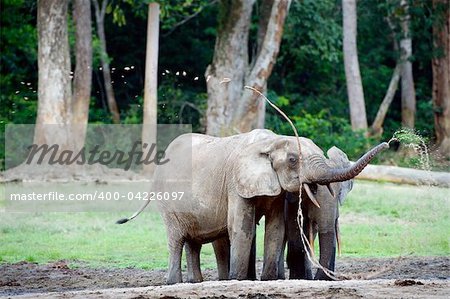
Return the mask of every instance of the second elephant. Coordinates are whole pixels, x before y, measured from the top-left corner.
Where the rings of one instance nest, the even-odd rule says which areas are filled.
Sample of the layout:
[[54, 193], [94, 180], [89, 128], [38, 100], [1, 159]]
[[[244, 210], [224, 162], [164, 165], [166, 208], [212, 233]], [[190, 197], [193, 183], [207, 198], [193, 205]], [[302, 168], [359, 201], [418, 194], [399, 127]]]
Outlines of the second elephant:
[[[324, 267], [332, 271], [335, 270], [336, 244], [339, 248], [339, 206], [343, 203], [346, 196], [351, 190], [353, 185], [353, 180], [343, 181], [345, 182], [332, 183], [331, 186], [334, 197], [326, 187], [318, 185], [310, 188], [312, 194], [302, 193], [302, 204], [303, 226], [304, 232], [308, 239], [310, 244], [314, 244], [314, 240], [318, 233], [320, 256], [319, 263]], [[299, 206], [298, 193], [288, 193], [286, 200], [285, 207], [286, 221], [287, 263], [289, 270], [289, 279], [309, 279], [328, 280], [330, 279], [321, 268], [313, 276], [311, 264], [306, 254], [306, 251], [301, 240], [300, 232], [297, 221], [297, 215]], [[351, 164], [345, 153], [336, 147], [332, 147], [327, 153], [331, 165], [335, 167], [347, 167]], [[320, 206], [319, 209], [310, 199], [310, 195], [316, 199]]]

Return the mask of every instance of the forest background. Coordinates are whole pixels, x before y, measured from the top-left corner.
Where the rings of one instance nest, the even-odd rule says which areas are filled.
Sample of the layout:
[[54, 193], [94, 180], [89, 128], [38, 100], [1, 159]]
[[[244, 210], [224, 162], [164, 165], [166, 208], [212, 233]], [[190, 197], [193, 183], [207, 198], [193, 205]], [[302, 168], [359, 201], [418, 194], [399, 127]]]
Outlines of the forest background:
[[[301, 135], [310, 138], [324, 150], [334, 145], [345, 151], [351, 159], [357, 158], [379, 140], [387, 140], [405, 124], [402, 114], [401, 88], [397, 88], [383, 124], [383, 130], [374, 134], [369, 131], [352, 128], [344, 67], [342, 1], [332, 0], [292, 1], [284, 26], [280, 49], [272, 73], [267, 82], [267, 96], [290, 116]], [[205, 1], [161, 1], [161, 11], [159, 45], [157, 119], [160, 124], [191, 123], [195, 132], [206, 133], [208, 97], [205, 71], [213, 60], [216, 40], [227, 1]], [[104, 23], [107, 53], [103, 50], [96, 26], [94, 5], [92, 8], [92, 43], [93, 53], [91, 89], [89, 107], [89, 123], [103, 123], [142, 124], [143, 114], [148, 6], [146, 1], [103, 1], [99, 4], [106, 3]], [[38, 55], [37, 2], [22, 0], [1, 0], [0, 37], [0, 138], [4, 138], [5, 124], [35, 124], [38, 104]], [[390, 83], [401, 53], [398, 46], [404, 32], [395, 21], [405, 17], [404, 1], [384, 0], [359, 0], [357, 4], [357, 46], [368, 124], [372, 124]], [[442, 15], [448, 16], [448, 2], [444, 1], [412, 0], [406, 2], [408, 10], [408, 36], [412, 41], [412, 55], [406, 58], [411, 63], [416, 101], [413, 129], [426, 138], [430, 148], [435, 147], [436, 136], [435, 117], [444, 112], [433, 103], [433, 61], [448, 54], [436, 45], [435, 37], [436, 27], [445, 26], [446, 20], [440, 25]], [[256, 1], [249, 29], [249, 58], [256, 53], [258, 42], [258, 27], [263, 15], [264, 1]], [[267, 106], [264, 126], [280, 134], [292, 135], [291, 127], [274, 111]], [[390, 151], [379, 158], [378, 163], [415, 167], [420, 164], [419, 157], [409, 154], [395, 155]], [[118, 115], [111, 108], [106, 89], [102, 54], [106, 54]], [[69, 4], [68, 31], [72, 71], [75, 67], [75, 26]], [[433, 155], [432, 168], [439, 170], [448, 170], [448, 158], [441, 154]], [[0, 158], [4, 169], [4, 140], [0, 141]]]

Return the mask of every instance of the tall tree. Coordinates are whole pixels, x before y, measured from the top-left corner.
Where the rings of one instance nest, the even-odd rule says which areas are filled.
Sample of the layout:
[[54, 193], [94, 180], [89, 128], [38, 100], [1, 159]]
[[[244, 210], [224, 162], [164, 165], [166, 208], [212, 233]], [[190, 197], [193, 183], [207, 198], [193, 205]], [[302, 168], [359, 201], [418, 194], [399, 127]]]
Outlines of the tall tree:
[[415, 124], [416, 104], [416, 99], [413, 75], [412, 64], [411, 60], [412, 54], [412, 41], [410, 27], [410, 17], [408, 0], [400, 0], [401, 15], [400, 19], [401, 31], [400, 47], [401, 69], [401, 90], [402, 112], [402, 127], [414, 128]]
[[368, 126], [366, 112], [364, 96], [359, 64], [357, 48], [357, 9], [356, 0], [342, 0], [343, 22], [343, 52], [347, 89], [350, 111], [350, 116], [352, 128], [354, 130], [358, 130], [360, 129], [367, 130]]
[[393, 72], [388, 88], [381, 104], [380, 105], [375, 118], [371, 126], [370, 130], [370, 134], [374, 136], [380, 136], [383, 132], [383, 124], [389, 108], [394, 98], [395, 94], [397, 90], [400, 77], [400, 72], [401, 64], [402, 63], [398, 62]]
[[73, 0], [73, 18], [75, 25], [75, 55], [76, 61], [73, 84], [73, 99], [72, 103], [73, 107], [73, 114], [72, 123], [79, 125], [77, 132], [78, 136], [77, 139], [82, 145], [85, 137], [86, 127], [88, 122], [90, 95], [91, 97], [92, 75], [92, 33], [91, 10], [90, 0]]
[[110, 67], [108, 59], [106, 41], [105, 31], [104, 24], [104, 19], [106, 14], [106, 10], [108, 5], [108, 0], [101, 0], [101, 8], [98, 1], [99, 0], [92, 0], [94, 6], [96, 19], [97, 31], [100, 43], [102, 69], [107, 100], [109, 109], [114, 123], [120, 123], [120, 116], [112, 85], [111, 78]]
[[230, 1], [222, 0], [220, 3], [219, 22], [213, 60], [206, 71], [208, 98], [207, 121], [207, 133], [212, 135], [223, 136], [241, 132], [246, 132], [263, 124], [264, 104], [255, 93], [243, 89], [245, 85], [251, 86], [263, 92], [265, 91], [267, 81], [271, 73], [279, 51], [284, 24], [290, 5], [291, 0], [262, 0], [262, 12], [258, 36], [257, 48], [250, 62], [249, 55], [248, 40], [251, 21], [252, 11], [255, 0], [234, 0]]
[[433, 98], [435, 130], [437, 147], [444, 156], [450, 157], [450, 10], [448, 0], [433, 0], [433, 9], [435, 16], [433, 27], [433, 38], [434, 44], [437, 54], [433, 59], [432, 63], [433, 75], [433, 87], [432, 94]]
[[[388, 111], [389, 107], [394, 99], [397, 90], [401, 75], [402, 65], [403, 61], [401, 55], [399, 59], [397, 59], [396, 66], [393, 72], [388, 88], [381, 104], [380, 105], [375, 118], [370, 128], [370, 134], [374, 136], [380, 136], [383, 132], [383, 124]], [[395, 52], [399, 52], [399, 43], [396, 34], [396, 27], [395, 16], [392, 12], [388, 12], [388, 16], [385, 18], [391, 30], [391, 34], [393, 42], [393, 48]]]
[[[67, 14], [68, 10], [68, 0], [55, 1], [51, 0], [39, 0], [37, 18], [38, 34], [38, 109], [34, 141], [38, 144], [59, 144], [63, 146], [71, 144], [70, 140], [71, 136], [65, 130], [72, 119], [72, 108], [71, 101], [72, 100], [70, 71], [71, 69], [68, 36]], [[63, 130], [58, 130], [57, 127], [49, 127], [48, 124], [57, 124], [62, 126]]]
[[[159, 39], [159, 26], [160, 4], [153, 2], [148, 5], [147, 41], [146, 44], [146, 58], [145, 73], [144, 96], [143, 121], [142, 142], [151, 145], [153, 142], [156, 146], [157, 130], [157, 79], [158, 61]], [[152, 173], [155, 164], [151, 163], [144, 168], [144, 172]], [[142, 150], [146, 151], [150, 150], [150, 146]]]

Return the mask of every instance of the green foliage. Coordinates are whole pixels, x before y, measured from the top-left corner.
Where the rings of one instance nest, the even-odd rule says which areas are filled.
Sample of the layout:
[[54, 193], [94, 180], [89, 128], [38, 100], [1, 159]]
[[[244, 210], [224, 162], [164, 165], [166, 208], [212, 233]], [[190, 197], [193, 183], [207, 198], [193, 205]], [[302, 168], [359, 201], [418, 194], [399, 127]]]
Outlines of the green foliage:
[[112, 14], [113, 18], [113, 22], [119, 26], [127, 25], [126, 21], [127, 17], [125, 11], [131, 7], [133, 15], [143, 19], [147, 19], [148, 9], [148, 4], [152, 2], [158, 2], [160, 5], [160, 18], [162, 22], [160, 25], [163, 30], [171, 29], [187, 19], [198, 14], [203, 11], [203, 9], [215, 2], [210, 0], [199, 0], [195, 1], [191, 0], [180, 1], [176, 0], [162, 0], [164, 1], [147, 0], [143, 1], [139, 0], [122, 0], [115, 3], [112, 2], [108, 4], [106, 14]]
[[287, 94], [298, 93], [305, 95], [324, 93], [335, 93], [335, 84], [343, 78], [339, 78], [338, 71], [342, 69], [342, 55], [341, 51], [342, 39], [341, 26], [333, 0], [320, 1], [306, 0], [304, 1], [293, 1], [286, 22], [279, 57], [272, 76], [269, 80], [269, 88], [274, 89], [280, 94]]
[[[325, 150], [335, 145], [347, 152], [351, 158], [356, 158], [377, 140], [366, 140], [361, 132], [351, 132], [342, 55], [342, 13], [340, 0], [303, 0], [292, 2], [284, 30], [282, 42], [278, 59], [268, 83], [269, 95], [294, 121], [302, 135], [311, 138]], [[206, 67], [211, 63], [218, 24], [219, 0], [183, 1], [169, 0], [159, 2], [161, 6], [161, 27], [159, 55], [159, 94], [158, 115], [160, 123], [192, 123], [194, 131], [203, 132], [206, 107], [206, 87], [204, 77]], [[37, 61], [36, 2], [20, 0], [2, 0], [0, 42], [0, 161], [4, 151], [4, 126], [8, 123], [35, 123], [37, 103]], [[109, 2], [105, 23], [109, 60], [111, 64], [113, 85], [123, 124], [134, 124], [142, 122], [142, 102], [148, 5], [152, 1], [115, 0]], [[386, 91], [399, 54], [393, 47], [393, 41], [399, 39], [399, 21], [405, 13], [399, 8], [399, 0], [368, 1], [358, 1], [358, 49], [369, 123], [373, 120]], [[411, 35], [413, 39], [413, 68], [417, 100], [416, 130], [432, 141], [434, 132], [431, 92], [432, 81], [431, 58], [443, 54], [441, 49], [434, 49], [432, 41], [432, 25], [442, 21], [446, 7], [440, 6], [433, 8], [431, 1], [409, 1], [411, 17]], [[100, 55], [98, 39], [94, 33], [93, 93], [89, 114], [89, 121], [95, 123], [112, 123], [105, 99], [100, 68]], [[384, 126], [383, 140], [388, 140], [401, 126], [400, 90], [398, 91], [387, 115]], [[290, 128], [268, 107], [266, 126], [278, 133], [292, 135]], [[255, 40], [260, 0], [254, 8], [250, 45]], [[74, 44], [73, 25], [70, 31], [70, 43]], [[387, 19], [388, 15], [394, 26], [394, 32], [390, 29]], [[175, 76], [176, 72], [186, 72], [186, 76]], [[396, 163], [402, 165], [407, 162], [400, 159]], [[75, 60], [72, 52], [72, 65]], [[132, 65], [133, 69], [125, 71]]]
[[111, 14], [111, 12], [113, 16], [113, 20], [118, 26], [122, 26], [126, 25], [126, 19], [123, 11], [119, 5], [114, 5], [113, 7], [112, 3], [110, 3], [107, 5], [106, 12], [107, 14]]
[[336, 19], [336, 13], [333, 0], [318, 1], [310, 0], [294, 1], [289, 13], [283, 39], [288, 43], [298, 45], [285, 50], [287, 51], [283, 53], [289, 55], [299, 61], [307, 61], [319, 59], [328, 63], [337, 63], [341, 58], [340, 49], [342, 45], [342, 31]]
[[36, 4], [34, 2], [19, 0], [6, 0], [2, 2], [0, 25], [0, 104], [0, 169], [4, 169], [4, 135], [6, 123], [21, 123], [26, 124], [35, 122], [37, 105], [37, 33], [35, 25], [35, 16], [29, 12], [34, 9]]

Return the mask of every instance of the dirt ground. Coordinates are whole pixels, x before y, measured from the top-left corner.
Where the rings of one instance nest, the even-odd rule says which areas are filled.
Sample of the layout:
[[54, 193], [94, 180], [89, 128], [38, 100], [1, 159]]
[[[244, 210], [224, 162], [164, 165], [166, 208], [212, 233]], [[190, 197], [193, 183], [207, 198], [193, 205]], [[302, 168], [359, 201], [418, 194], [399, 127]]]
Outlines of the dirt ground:
[[167, 298], [302, 298], [450, 298], [450, 257], [407, 257], [399, 259], [369, 259], [341, 258], [337, 260], [337, 270], [353, 279], [340, 281], [309, 281], [301, 280], [257, 281], [213, 281], [217, 278], [216, 270], [203, 270], [206, 282], [194, 284], [185, 283], [170, 286], [164, 285], [166, 270], [114, 269], [93, 269], [86, 267], [70, 268], [65, 261], [61, 261], [44, 265], [26, 262], [11, 264], [0, 264], [0, 297], [5, 298], [13, 297], [22, 298]]

